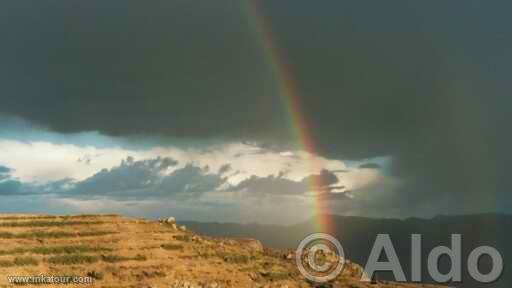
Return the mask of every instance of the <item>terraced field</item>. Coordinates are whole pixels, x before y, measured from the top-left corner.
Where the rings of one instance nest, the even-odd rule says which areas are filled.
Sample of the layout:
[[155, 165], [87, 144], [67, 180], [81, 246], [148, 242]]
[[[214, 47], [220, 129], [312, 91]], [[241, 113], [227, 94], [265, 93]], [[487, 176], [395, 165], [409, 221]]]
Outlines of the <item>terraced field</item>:
[[[34, 215], [0, 215], [0, 287], [15, 287], [20, 285], [12, 281], [24, 281], [28, 278], [11, 278], [15, 276], [64, 276], [75, 277], [75, 283], [61, 284], [53, 284], [23, 285], [25, 287], [159, 287], [312, 287], [298, 271], [293, 260], [286, 257], [285, 252], [265, 249], [255, 240], [216, 239], [198, 235], [174, 225], [139, 219], [132, 219], [111, 215], [48, 216]], [[330, 287], [431, 287], [388, 283], [359, 283], [360, 267], [354, 264], [350, 264], [345, 267], [343, 274]]]

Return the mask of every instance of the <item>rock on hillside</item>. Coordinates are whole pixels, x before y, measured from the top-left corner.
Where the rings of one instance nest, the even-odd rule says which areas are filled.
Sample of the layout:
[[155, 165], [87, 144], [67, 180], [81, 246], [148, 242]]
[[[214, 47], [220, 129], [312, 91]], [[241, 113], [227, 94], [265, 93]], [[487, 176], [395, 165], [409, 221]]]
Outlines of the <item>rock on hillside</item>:
[[[162, 221], [150, 221], [142, 219], [133, 219], [112, 215], [51, 216], [41, 215], [0, 215], [0, 287], [11, 287], [16, 286], [14, 282], [26, 280], [21, 278], [9, 278], [9, 276], [73, 276], [82, 277], [73, 280], [90, 281], [89, 287], [132, 287], [136, 288], [153, 287], [210, 287], [214, 288], [229, 287], [313, 287], [300, 273], [295, 264], [295, 259], [285, 251], [264, 249], [259, 241], [250, 239], [228, 239], [207, 237], [195, 234], [178, 225], [173, 217]], [[362, 269], [357, 265], [349, 263], [342, 274], [329, 287], [434, 287], [430, 286], [389, 283], [358, 283]], [[64, 286], [67, 287], [88, 287], [77, 282]], [[60, 284], [50, 285], [46, 282], [44, 287], [65, 287]]]

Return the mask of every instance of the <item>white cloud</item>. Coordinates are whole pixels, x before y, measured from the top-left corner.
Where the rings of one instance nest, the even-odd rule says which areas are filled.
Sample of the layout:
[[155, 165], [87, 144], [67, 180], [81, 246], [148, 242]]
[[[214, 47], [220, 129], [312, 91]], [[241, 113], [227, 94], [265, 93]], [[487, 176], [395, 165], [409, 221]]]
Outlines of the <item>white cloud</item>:
[[[47, 142], [27, 142], [8, 140], [0, 140], [0, 163], [12, 169], [11, 175], [25, 182], [43, 182], [54, 181], [66, 178], [72, 178], [78, 180], [83, 180], [104, 168], [110, 168], [119, 164], [121, 160], [129, 156], [131, 152], [126, 150], [116, 148], [100, 149], [91, 146], [87, 147], [65, 144], [55, 144]], [[85, 158], [91, 159], [89, 163], [78, 160]]]
[[[95, 175], [103, 169], [111, 169], [119, 166], [122, 161], [130, 157], [135, 161], [155, 159], [159, 157], [166, 157], [176, 160], [178, 164], [158, 171], [159, 175], [152, 175], [160, 179], [167, 179], [166, 176], [179, 175], [188, 164], [204, 170], [204, 177], [222, 177], [222, 181], [205, 182], [213, 191], [200, 191], [207, 192], [196, 196], [194, 205], [226, 205], [253, 212], [262, 211], [267, 208], [257, 208], [259, 204], [269, 206], [284, 199], [291, 205], [306, 206], [311, 200], [306, 191], [309, 187], [304, 179], [323, 170], [327, 170], [335, 173], [340, 182], [332, 185], [330, 192], [357, 198], [372, 197], [366, 194], [367, 188], [381, 185], [388, 186], [391, 180], [383, 174], [381, 169], [359, 169], [357, 163], [347, 165], [344, 161], [315, 156], [301, 150], [285, 151], [277, 151], [245, 143], [230, 143], [211, 145], [206, 148], [153, 147], [146, 149], [127, 149], [120, 146], [100, 147], [53, 143], [42, 141], [31, 141], [5, 140], [0, 139], [0, 165], [10, 168], [10, 178], [25, 183], [50, 183], [66, 178], [73, 178], [78, 185], [91, 182]], [[106, 185], [104, 191], [93, 191], [88, 193], [96, 197], [107, 196], [115, 192], [120, 196], [115, 200], [111, 197], [109, 201], [130, 202], [122, 197], [131, 191], [112, 191]], [[80, 199], [69, 199], [60, 204], [82, 203], [74, 208], [78, 209], [86, 206], [102, 208], [95, 205], [93, 200], [87, 201], [86, 195]], [[166, 182], [164, 186], [169, 188], [160, 196], [165, 197], [177, 191], [167, 191], [179, 184], [189, 184], [184, 179], [180, 180], [176, 179], [174, 186]], [[140, 186], [132, 189], [137, 199], [144, 200], [146, 196], [157, 195], [137, 192]], [[126, 210], [127, 203], [117, 203], [119, 209]], [[118, 207], [108, 201], [105, 211], [110, 207]], [[143, 183], [143, 187], [149, 186], [155, 187], [155, 183]], [[235, 187], [246, 187], [238, 192]], [[175, 201], [167, 198], [164, 202]], [[202, 183], [199, 178], [194, 183]], [[254, 181], [246, 181], [252, 177]], [[154, 204], [148, 203], [148, 207]]]
[[[386, 198], [399, 184], [397, 180], [383, 173], [384, 169], [360, 169], [360, 163], [320, 157], [299, 150], [277, 151], [245, 143], [230, 143], [210, 145], [205, 148], [151, 147], [146, 149], [131, 149], [115, 146], [117, 142], [99, 147], [66, 143], [54, 143], [46, 141], [25, 141], [0, 139], [0, 167], [5, 166], [1, 175], [4, 186], [15, 182], [24, 187], [40, 193], [22, 193], [13, 190], [1, 200], [14, 210], [22, 210], [22, 204], [36, 199], [39, 211], [49, 211], [69, 213], [120, 213], [133, 216], [156, 217], [170, 213], [183, 219], [273, 223], [278, 219], [284, 223], [294, 223], [311, 216], [315, 202], [307, 178], [326, 169], [340, 181], [329, 186], [335, 211], [349, 211], [353, 214], [361, 213], [358, 209], [371, 200]], [[152, 169], [150, 163], [159, 163], [158, 157], [173, 159], [177, 162], [158, 169]], [[66, 187], [70, 186], [62, 193], [54, 193], [53, 187]], [[54, 182], [65, 178], [72, 178], [76, 182]], [[366, 159], [364, 163], [375, 162], [380, 159]], [[132, 162], [121, 162], [132, 156]], [[102, 169], [109, 169], [99, 174]]]
[[[26, 142], [10, 140], [0, 140], [0, 164], [13, 169], [11, 175], [25, 182], [46, 182], [69, 178], [81, 181], [92, 176], [102, 169], [109, 169], [118, 165], [124, 159], [130, 156], [137, 160], [152, 159], [158, 157], [169, 157], [178, 161], [179, 165], [172, 169], [179, 169], [191, 163], [201, 167], [209, 167], [211, 171], [217, 172], [228, 163], [232, 167], [228, 174], [228, 184], [235, 185], [252, 176], [264, 177], [286, 173], [285, 177], [291, 180], [298, 181], [312, 174], [318, 174], [321, 169], [334, 170], [342, 170], [346, 168], [342, 161], [329, 159], [321, 157], [314, 157], [303, 151], [290, 151], [283, 153], [251, 145], [240, 143], [231, 143], [223, 145], [217, 145], [208, 149], [182, 149], [171, 147], [156, 147], [145, 150], [130, 150], [118, 147], [106, 148], [98, 148], [91, 146], [82, 146], [67, 144], [57, 144], [39, 141], [35, 142]], [[312, 157], [316, 163], [315, 168], [310, 167]], [[170, 170], [166, 173], [171, 173], [175, 170]]]

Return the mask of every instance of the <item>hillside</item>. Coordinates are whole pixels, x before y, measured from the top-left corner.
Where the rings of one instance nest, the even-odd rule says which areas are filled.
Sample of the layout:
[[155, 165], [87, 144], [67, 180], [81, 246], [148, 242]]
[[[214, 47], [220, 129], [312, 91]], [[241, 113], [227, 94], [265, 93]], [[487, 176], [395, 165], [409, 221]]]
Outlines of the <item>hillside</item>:
[[[496, 282], [485, 284], [477, 283], [467, 273], [463, 273], [463, 288], [507, 288], [512, 287], [512, 269], [508, 262], [512, 257], [510, 246], [512, 242], [512, 232], [506, 228], [512, 226], [512, 215], [500, 214], [478, 214], [470, 215], [439, 216], [429, 219], [412, 218], [406, 219], [382, 219], [331, 215], [336, 232], [335, 236], [343, 245], [346, 257], [358, 263], [366, 263], [375, 240], [378, 234], [389, 234], [406, 275], [410, 280], [411, 234], [422, 234], [422, 255], [425, 260], [432, 249], [440, 245], [451, 247], [450, 234], [461, 234], [463, 243], [462, 247], [463, 262], [467, 259], [470, 252], [477, 247], [485, 245], [495, 247], [501, 254], [505, 262], [503, 274]], [[185, 224], [195, 231], [212, 236], [225, 237], [246, 237], [257, 238], [266, 246], [281, 249], [296, 247], [299, 242], [306, 236], [316, 231], [314, 220], [296, 225], [285, 226], [226, 223], [207, 223], [189, 222]], [[451, 261], [447, 258], [441, 258], [440, 266], [443, 271], [447, 271]], [[489, 271], [491, 263], [484, 257], [480, 263], [483, 271]], [[427, 282], [432, 281], [424, 264], [423, 281]], [[391, 275], [380, 273], [380, 279], [394, 280]], [[452, 284], [457, 287], [461, 284]]]
[[[87, 286], [100, 287], [282, 287], [312, 287], [298, 271], [293, 260], [283, 257], [284, 251], [264, 249], [257, 240], [216, 238], [197, 235], [177, 225], [139, 219], [131, 219], [113, 215], [46, 216], [40, 215], [0, 215], [0, 287], [10, 287], [17, 286], [9, 282], [9, 276], [80, 276], [82, 281], [95, 281]], [[361, 269], [358, 265], [346, 264], [342, 276], [338, 277], [332, 287], [431, 287], [423, 286], [387, 283], [357, 283]], [[52, 285], [45, 284], [38, 287], [88, 287], [82, 284]]]

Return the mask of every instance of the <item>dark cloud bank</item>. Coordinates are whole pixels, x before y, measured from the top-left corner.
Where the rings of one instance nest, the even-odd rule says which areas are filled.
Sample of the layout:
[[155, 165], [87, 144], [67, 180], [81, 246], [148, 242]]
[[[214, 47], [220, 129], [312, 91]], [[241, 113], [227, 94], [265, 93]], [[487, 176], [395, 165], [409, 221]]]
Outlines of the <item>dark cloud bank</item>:
[[[215, 193], [220, 192], [232, 197], [237, 193], [244, 193], [246, 198], [255, 199], [267, 196], [271, 197], [280, 196], [303, 196], [310, 192], [310, 177], [322, 177], [325, 181], [324, 193], [329, 194], [333, 189], [341, 187], [336, 185], [339, 181], [338, 177], [330, 171], [324, 170], [318, 175], [309, 176], [299, 181], [283, 178], [284, 174], [276, 176], [261, 177], [253, 176], [236, 184], [228, 184], [228, 170], [223, 165], [218, 172], [210, 171], [209, 167], [200, 167], [194, 164], [186, 164], [177, 168], [178, 162], [170, 158], [159, 158], [137, 161], [129, 157], [118, 166], [108, 169], [104, 169], [92, 176], [82, 181], [76, 181], [72, 179], [65, 179], [44, 184], [20, 182], [8, 174], [9, 168], [0, 166], [0, 196], [54, 196], [58, 198], [70, 198], [79, 200], [102, 199], [107, 199], [119, 201], [126, 201], [155, 199], [159, 200], [164, 199], [176, 201], [182, 200], [187, 201], [197, 199], [206, 193]], [[223, 203], [208, 203], [215, 206]], [[3, 175], [2, 171], [7, 171]]]
[[[511, 1], [419, 1], [336, 1], [283, 0], [279, 1], [261, 1], [261, 11], [275, 32], [276, 45], [280, 47], [295, 79], [306, 118], [322, 154], [341, 159], [360, 159], [384, 155], [393, 156], [392, 174], [403, 180], [405, 185], [382, 202], [362, 205], [361, 209], [402, 209], [404, 216], [419, 211], [458, 213], [498, 210], [510, 212], [512, 205], [508, 172], [511, 142], [509, 129], [511, 104], [509, 77], [512, 73], [512, 24], [509, 15], [512, 5]], [[0, 4], [0, 30], [3, 40], [0, 49], [0, 112], [21, 117], [61, 133], [95, 130], [112, 135], [141, 134], [198, 137], [225, 137], [240, 140], [254, 140], [275, 145], [287, 145], [289, 131], [276, 83], [246, 2], [231, 0], [209, 1], [141, 1], [10, 1]], [[219, 179], [211, 179], [205, 186], [216, 184]], [[184, 171], [190, 177], [201, 171]], [[94, 181], [103, 181], [99, 173]]]

